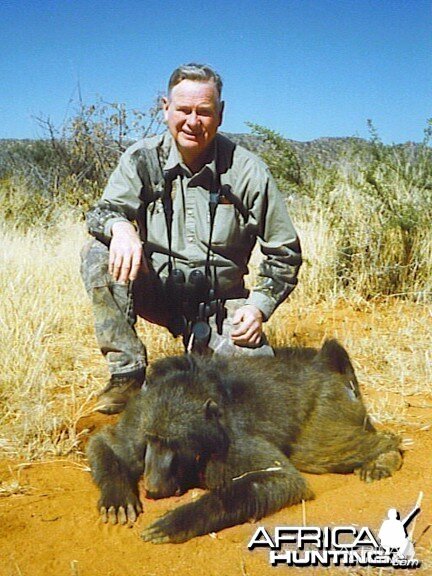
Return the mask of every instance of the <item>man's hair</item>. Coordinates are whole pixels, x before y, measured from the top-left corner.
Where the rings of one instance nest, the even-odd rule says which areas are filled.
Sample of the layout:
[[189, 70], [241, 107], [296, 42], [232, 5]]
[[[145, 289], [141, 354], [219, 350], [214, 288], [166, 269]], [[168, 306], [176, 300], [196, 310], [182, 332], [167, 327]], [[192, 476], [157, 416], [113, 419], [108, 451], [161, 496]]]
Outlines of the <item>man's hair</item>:
[[222, 88], [223, 84], [221, 76], [213, 69], [207, 65], [194, 63], [190, 63], [177, 67], [171, 75], [168, 85], [168, 97], [170, 94], [172, 89], [184, 79], [200, 82], [205, 82], [214, 81], [220, 100], [221, 98]]

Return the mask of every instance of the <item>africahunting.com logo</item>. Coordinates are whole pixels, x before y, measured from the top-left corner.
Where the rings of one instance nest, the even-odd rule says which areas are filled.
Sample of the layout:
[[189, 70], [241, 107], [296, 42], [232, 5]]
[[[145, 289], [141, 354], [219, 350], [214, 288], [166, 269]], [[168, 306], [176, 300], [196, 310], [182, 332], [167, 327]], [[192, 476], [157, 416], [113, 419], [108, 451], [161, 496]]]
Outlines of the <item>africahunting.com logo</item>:
[[299, 567], [316, 566], [372, 566], [417, 569], [421, 564], [415, 556], [414, 544], [412, 540], [414, 526], [408, 532], [407, 528], [420, 511], [421, 495], [409, 515], [401, 520], [397, 508], [388, 509], [387, 516], [376, 535], [369, 527], [344, 526], [326, 527], [302, 526], [276, 526], [271, 534], [263, 526], [257, 529], [248, 544], [249, 551], [258, 548], [269, 548], [269, 562], [273, 567], [282, 564]]

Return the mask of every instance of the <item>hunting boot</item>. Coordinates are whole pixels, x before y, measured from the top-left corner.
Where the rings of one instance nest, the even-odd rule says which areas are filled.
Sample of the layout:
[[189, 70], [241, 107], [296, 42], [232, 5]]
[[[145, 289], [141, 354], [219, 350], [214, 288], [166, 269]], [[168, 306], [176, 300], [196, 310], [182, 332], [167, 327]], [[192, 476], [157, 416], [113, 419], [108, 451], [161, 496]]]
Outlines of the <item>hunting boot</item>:
[[116, 414], [123, 411], [129, 399], [139, 392], [145, 379], [145, 370], [143, 369], [136, 372], [122, 375], [112, 375], [108, 384], [98, 395], [98, 401], [95, 410], [104, 414]]

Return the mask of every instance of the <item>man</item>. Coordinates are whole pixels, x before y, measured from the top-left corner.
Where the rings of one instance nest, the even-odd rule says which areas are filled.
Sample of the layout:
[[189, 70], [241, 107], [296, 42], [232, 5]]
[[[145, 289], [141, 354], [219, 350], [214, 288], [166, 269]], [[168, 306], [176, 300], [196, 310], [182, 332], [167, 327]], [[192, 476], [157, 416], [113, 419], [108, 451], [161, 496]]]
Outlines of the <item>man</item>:
[[[220, 76], [207, 65], [190, 64], [177, 68], [170, 78], [167, 95], [162, 102], [168, 131], [163, 135], [139, 141], [125, 152], [110, 179], [100, 202], [87, 216], [89, 231], [97, 239], [83, 250], [82, 271], [86, 287], [93, 301], [96, 332], [101, 350], [107, 359], [111, 376], [110, 382], [100, 395], [98, 410], [115, 414], [123, 409], [129, 397], [142, 387], [147, 362], [145, 348], [135, 332], [136, 314], [166, 327], [175, 335], [183, 334], [185, 345], [192, 349], [207, 347], [217, 354], [273, 354], [262, 333], [262, 324], [295, 287], [301, 262], [300, 245], [281, 196], [265, 164], [253, 154], [217, 133], [222, 121], [224, 104], [221, 98], [222, 82]], [[243, 280], [253, 247], [258, 238], [264, 257], [258, 282], [250, 292], [245, 289]]]

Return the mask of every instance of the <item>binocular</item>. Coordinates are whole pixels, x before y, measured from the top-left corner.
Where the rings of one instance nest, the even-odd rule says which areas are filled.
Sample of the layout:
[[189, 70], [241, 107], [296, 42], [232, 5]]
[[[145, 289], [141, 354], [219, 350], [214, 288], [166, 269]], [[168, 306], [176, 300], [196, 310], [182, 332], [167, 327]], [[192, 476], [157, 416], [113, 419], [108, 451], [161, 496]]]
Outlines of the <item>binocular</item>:
[[211, 335], [211, 328], [209, 324], [209, 317], [216, 315], [216, 324], [218, 333], [222, 335], [222, 327], [226, 312], [223, 300], [217, 298], [210, 279], [199, 269], [192, 270], [187, 278], [182, 270], [174, 268], [168, 276], [165, 286], [168, 301], [172, 304], [172, 322], [170, 327], [172, 332], [177, 335], [182, 334], [184, 345], [187, 350], [191, 341], [193, 351], [203, 352], [208, 345]]

